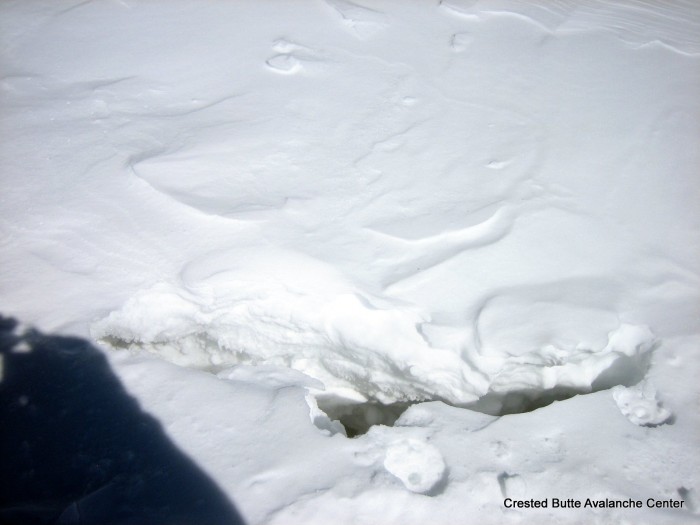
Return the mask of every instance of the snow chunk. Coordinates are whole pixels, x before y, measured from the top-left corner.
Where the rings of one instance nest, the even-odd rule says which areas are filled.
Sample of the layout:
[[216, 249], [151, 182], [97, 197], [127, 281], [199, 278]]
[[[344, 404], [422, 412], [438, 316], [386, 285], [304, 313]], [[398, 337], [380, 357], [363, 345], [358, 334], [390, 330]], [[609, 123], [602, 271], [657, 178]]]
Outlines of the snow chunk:
[[[188, 270], [186, 284], [161, 283], [135, 294], [121, 307], [91, 326], [92, 337], [112, 346], [153, 353], [176, 364], [218, 372], [235, 365], [266, 366], [294, 369], [318, 381], [327, 394], [343, 397], [349, 392], [361, 400], [371, 399], [386, 404], [438, 397], [461, 403], [475, 400], [486, 388], [486, 382], [454, 351], [430, 346], [420, 333], [419, 326], [430, 319], [418, 309], [404, 303], [383, 300], [324, 275], [311, 260], [308, 264], [314, 272], [315, 282], [310, 275], [310, 270], [293, 273], [294, 264], [289, 264], [290, 255], [283, 264], [257, 265], [257, 274], [243, 269], [220, 271], [212, 263], [203, 271]], [[234, 375], [249, 374], [251, 368], [237, 368]]]
[[550, 344], [518, 356], [512, 356], [502, 361], [501, 368], [494, 376], [491, 386], [493, 392], [504, 393], [514, 391], [529, 391], [533, 392], [563, 388], [585, 391], [609, 388], [617, 384], [633, 384], [641, 379], [646, 368], [648, 356], [658, 343], [652, 331], [645, 325], [622, 324], [608, 334], [608, 343], [601, 349], [577, 348], [561, 349]]
[[440, 451], [434, 446], [417, 439], [401, 439], [393, 442], [387, 450], [384, 462], [385, 469], [401, 480], [408, 490], [418, 493], [427, 493], [432, 489], [444, 478], [446, 467]]
[[234, 381], [248, 382], [252, 384], [261, 385], [276, 389], [288, 387], [296, 387], [301, 388], [323, 390], [323, 383], [299, 371], [286, 367], [270, 365], [237, 365], [232, 367], [224, 369], [216, 374], [218, 378]]
[[307, 393], [305, 397], [306, 402], [309, 407], [309, 413], [311, 421], [314, 425], [328, 435], [342, 434], [347, 435], [344, 427], [339, 421], [333, 420], [322, 410], [319, 407], [316, 398], [311, 394]]
[[632, 357], [652, 350], [656, 341], [655, 337], [649, 327], [642, 325], [642, 326], [627, 324], [621, 324], [619, 328], [610, 334], [609, 339], [609, 343], [605, 350], [610, 350]]
[[642, 426], [654, 426], [662, 424], [666, 422], [671, 418], [672, 414], [669, 410], [663, 408], [657, 398], [656, 390], [652, 388], [649, 384], [642, 384], [629, 388], [622, 386], [617, 386], [612, 389], [612, 395], [620, 411], [633, 423]]

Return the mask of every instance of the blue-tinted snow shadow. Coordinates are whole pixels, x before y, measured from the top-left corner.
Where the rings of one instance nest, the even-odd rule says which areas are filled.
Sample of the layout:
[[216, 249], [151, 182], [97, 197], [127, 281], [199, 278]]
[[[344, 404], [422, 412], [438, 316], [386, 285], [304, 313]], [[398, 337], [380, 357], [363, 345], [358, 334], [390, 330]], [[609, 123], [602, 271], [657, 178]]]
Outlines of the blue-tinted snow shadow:
[[20, 336], [16, 332], [16, 321], [0, 316], [0, 478], [0, 524], [55, 524], [204, 525], [243, 524], [241, 517], [222, 491], [189, 459], [172, 444], [156, 420], [142, 411], [135, 400], [128, 395], [100, 351], [83, 339], [43, 335], [35, 330]]

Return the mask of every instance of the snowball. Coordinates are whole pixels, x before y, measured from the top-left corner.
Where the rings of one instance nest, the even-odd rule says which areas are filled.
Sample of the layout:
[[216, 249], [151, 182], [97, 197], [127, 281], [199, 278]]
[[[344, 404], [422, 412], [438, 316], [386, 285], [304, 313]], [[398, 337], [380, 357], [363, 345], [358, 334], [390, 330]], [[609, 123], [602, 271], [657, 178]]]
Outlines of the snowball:
[[630, 388], [618, 386], [612, 389], [613, 398], [621, 412], [633, 423], [642, 426], [652, 426], [659, 425], [667, 421], [672, 415], [670, 411], [662, 407], [656, 396], [656, 391], [647, 386], [638, 386]]
[[402, 439], [392, 443], [387, 450], [383, 466], [392, 474], [401, 480], [408, 490], [418, 493], [425, 493], [431, 490], [444, 477], [446, 467], [441, 454], [436, 447], [416, 439]]
[[621, 324], [618, 329], [610, 333], [609, 338], [608, 348], [629, 356], [633, 356], [650, 351], [653, 347], [656, 340], [648, 326], [642, 325]]

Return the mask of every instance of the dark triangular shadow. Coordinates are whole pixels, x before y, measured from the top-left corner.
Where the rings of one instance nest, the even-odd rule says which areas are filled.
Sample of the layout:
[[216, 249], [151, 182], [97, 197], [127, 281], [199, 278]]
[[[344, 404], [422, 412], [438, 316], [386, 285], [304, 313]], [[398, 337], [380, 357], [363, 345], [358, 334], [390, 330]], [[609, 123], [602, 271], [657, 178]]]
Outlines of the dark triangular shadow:
[[17, 335], [17, 321], [0, 316], [0, 489], [0, 524], [137, 525], [228, 525], [244, 523], [235, 508], [218, 487], [189, 459], [172, 444], [156, 420], [142, 411], [135, 400], [128, 395], [100, 351], [83, 339], [43, 335], [36, 331]]

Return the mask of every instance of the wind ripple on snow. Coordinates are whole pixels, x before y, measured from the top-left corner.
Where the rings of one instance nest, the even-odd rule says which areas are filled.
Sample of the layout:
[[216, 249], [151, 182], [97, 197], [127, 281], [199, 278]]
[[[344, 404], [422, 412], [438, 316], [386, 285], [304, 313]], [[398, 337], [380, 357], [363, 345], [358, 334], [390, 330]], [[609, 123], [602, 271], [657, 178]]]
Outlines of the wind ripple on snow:
[[651, 44], [660, 44], [676, 52], [688, 55], [700, 55], [700, 4], [692, 0], [677, 0], [662, 2], [651, 0], [627, 0], [623, 1], [597, 0], [582, 2], [575, 0], [543, 0], [524, 2], [513, 0], [498, 0], [487, 2], [479, 2], [475, 0], [441, 0], [440, 5], [444, 11], [459, 17], [476, 18], [486, 15], [514, 16], [524, 20], [551, 34], [564, 34], [568, 32], [579, 32], [601, 30], [612, 31], [623, 41], [640, 47]]

